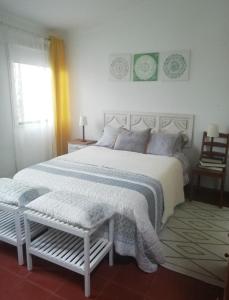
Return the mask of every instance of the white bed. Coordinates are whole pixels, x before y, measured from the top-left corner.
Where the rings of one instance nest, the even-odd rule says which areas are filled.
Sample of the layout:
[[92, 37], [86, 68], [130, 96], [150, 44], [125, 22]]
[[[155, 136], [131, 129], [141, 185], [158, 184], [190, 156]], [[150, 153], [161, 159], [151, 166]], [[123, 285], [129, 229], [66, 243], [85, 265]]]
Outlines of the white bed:
[[[122, 255], [127, 255], [135, 257], [140, 268], [147, 272], [155, 271], [158, 263], [164, 263], [164, 258], [160, 242], [157, 235], [161, 226], [173, 212], [176, 205], [184, 201], [183, 182], [183, 170], [181, 162], [176, 157], [170, 157], [115, 150], [102, 147], [91, 146], [86, 148], [25, 169], [15, 175], [16, 179], [30, 184], [46, 186], [51, 190], [64, 190], [88, 196], [98, 203], [112, 206], [116, 213], [115, 226], [115, 250]], [[160, 116], [156, 117], [160, 124], [168, 126], [167, 129], [181, 126], [189, 138], [191, 144], [192, 124], [193, 119], [187, 115], [167, 115], [166, 122], [162, 122]], [[128, 122], [131, 118], [134, 122], [129, 124], [136, 124], [136, 118], [140, 119], [140, 126], [153, 127], [148, 123], [152, 116], [147, 113], [146, 124], [143, 113], [134, 119], [131, 115], [118, 117], [116, 113], [107, 113], [105, 117], [105, 124], [117, 122]]]

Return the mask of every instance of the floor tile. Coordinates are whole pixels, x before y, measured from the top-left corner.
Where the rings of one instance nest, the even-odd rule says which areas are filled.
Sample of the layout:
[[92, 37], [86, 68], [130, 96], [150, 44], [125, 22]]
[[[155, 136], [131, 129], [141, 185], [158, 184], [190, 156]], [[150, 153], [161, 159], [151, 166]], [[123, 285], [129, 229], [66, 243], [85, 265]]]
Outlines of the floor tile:
[[[52, 294], [51, 296], [50, 294], [50, 298], [49, 296], [47, 300], [66, 300], [64, 298], [54, 294]], [[77, 299], [76, 298], [76, 300], [77, 300]]]
[[146, 299], [149, 300], [154, 297], [158, 300], [206, 300], [215, 300], [220, 293], [221, 289], [204, 283], [195, 279], [168, 270], [160, 267], [158, 271], [155, 275], [151, 282], [148, 290], [146, 294]]
[[[68, 277], [65, 281], [62, 287], [58, 290], [57, 290], [56, 294], [67, 299], [68, 300], [73, 300], [77, 299], [78, 300], [85, 299], [84, 294], [84, 280], [83, 276], [82, 276], [75, 274], [70, 277]], [[102, 277], [98, 275], [93, 276], [92, 272], [91, 279], [91, 297], [94, 298], [99, 295], [105, 286], [107, 285], [108, 281]]]
[[85, 299], [84, 295], [84, 291], [83, 282], [79, 281], [80, 280], [70, 281], [70, 280], [64, 284], [56, 293], [58, 296], [63, 297], [63, 298], [69, 300], [74, 299], [80, 300]]
[[119, 262], [115, 262], [114, 266], [109, 266], [109, 264], [108, 259], [104, 259], [93, 272], [92, 274], [95, 274], [100, 276], [101, 277], [105, 278], [107, 280], [112, 280], [116, 277], [118, 272], [119, 272], [122, 267], [123, 266], [118, 263]]
[[38, 270], [34, 269], [29, 275], [27, 278], [27, 281], [29, 281], [39, 286], [52, 292], [54, 292], [58, 289], [63, 285], [63, 279], [59, 273], [60, 272], [51, 271], [43, 269], [44, 270]]
[[27, 281], [24, 281], [20, 284], [14, 289], [9, 293], [9, 298], [6, 300], [15, 300], [13, 299], [22, 300], [48, 300], [51, 295], [50, 293], [35, 285]]
[[144, 295], [137, 294], [134, 292], [130, 290], [120, 286], [114, 283], [109, 283], [102, 292], [96, 299], [97, 300], [142, 300], [144, 299]]
[[116, 275], [114, 279], [115, 283], [122, 287], [127, 288], [131, 290], [141, 294], [146, 293], [147, 290], [154, 275], [149, 273], [146, 273], [140, 270], [135, 263], [130, 263], [127, 265], [122, 267]]
[[5, 269], [22, 277], [24, 277], [28, 275], [27, 269], [25, 265], [21, 266], [18, 265], [17, 256], [17, 252], [16, 247], [13, 246], [2, 242], [0, 242], [0, 262], [1, 268]]
[[[13, 289], [23, 281], [23, 279], [18, 276], [7, 271], [2, 269], [0, 269], [0, 291], [1, 293], [5, 292], [10, 291]], [[1, 296], [0, 298], [1, 300]]]
[[54, 292], [60, 288], [63, 284], [63, 282], [66, 277], [66, 269], [62, 268], [43, 260], [39, 260], [35, 259], [33, 263], [33, 269], [29, 274], [27, 278], [27, 280], [39, 286], [52, 292]]

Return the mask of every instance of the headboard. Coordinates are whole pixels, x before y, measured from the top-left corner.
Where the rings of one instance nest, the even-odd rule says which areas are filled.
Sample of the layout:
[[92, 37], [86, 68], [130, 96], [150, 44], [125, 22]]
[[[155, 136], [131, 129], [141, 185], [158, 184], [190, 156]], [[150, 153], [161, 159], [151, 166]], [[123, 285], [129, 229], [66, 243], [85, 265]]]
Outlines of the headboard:
[[113, 127], [123, 127], [130, 130], [143, 130], [148, 128], [152, 128], [152, 132], [162, 132], [175, 133], [182, 132], [188, 139], [188, 143], [187, 141], [186, 147], [191, 147], [192, 142], [194, 115], [188, 114], [181, 114], [159, 113], [149, 113], [127, 112], [114, 112], [108, 111], [104, 113], [104, 125], [109, 125]]

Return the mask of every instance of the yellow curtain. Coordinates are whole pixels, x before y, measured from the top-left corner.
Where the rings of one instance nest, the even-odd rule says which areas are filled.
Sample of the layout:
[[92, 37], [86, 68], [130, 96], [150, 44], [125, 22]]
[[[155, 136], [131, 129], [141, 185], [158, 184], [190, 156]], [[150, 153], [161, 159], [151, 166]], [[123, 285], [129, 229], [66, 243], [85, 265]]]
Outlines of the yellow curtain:
[[70, 122], [69, 99], [69, 83], [65, 57], [64, 42], [56, 37], [50, 37], [50, 58], [52, 73], [53, 84], [54, 106], [54, 119], [55, 125], [56, 145], [56, 149], [57, 155], [61, 155], [67, 152], [67, 147], [70, 134]]

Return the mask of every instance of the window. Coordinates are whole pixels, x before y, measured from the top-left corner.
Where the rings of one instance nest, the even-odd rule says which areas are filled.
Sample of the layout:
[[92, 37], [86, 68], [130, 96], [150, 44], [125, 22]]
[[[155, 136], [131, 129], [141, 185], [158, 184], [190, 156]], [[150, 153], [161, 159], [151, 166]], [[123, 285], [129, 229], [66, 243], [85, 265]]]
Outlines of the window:
[[50, 68], [42, 66], [22, 63], [14, 62], [12, 63], [13, 69], [13, 82], [15, 95], [14, 99], [15, 103], [15, 113], [16, 121], [17, 125], [23, 125], [44, 122], [50, 120], [52, 113], [52, 104], [51, 81], [51, 73]]

